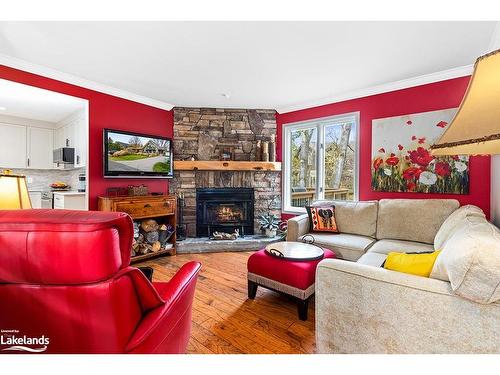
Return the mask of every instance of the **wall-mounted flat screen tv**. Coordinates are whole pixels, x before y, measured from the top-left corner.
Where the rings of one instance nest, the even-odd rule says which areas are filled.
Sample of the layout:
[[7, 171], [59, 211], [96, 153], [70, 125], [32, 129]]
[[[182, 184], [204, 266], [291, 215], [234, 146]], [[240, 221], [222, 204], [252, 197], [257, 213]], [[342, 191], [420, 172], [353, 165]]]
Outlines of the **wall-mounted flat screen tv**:
[[148, 135], [123, 131], [108, 129], [104, 129], [104, 177], [113, 178], [173, 178], [173, 163], [172, 140], [166, 137]]

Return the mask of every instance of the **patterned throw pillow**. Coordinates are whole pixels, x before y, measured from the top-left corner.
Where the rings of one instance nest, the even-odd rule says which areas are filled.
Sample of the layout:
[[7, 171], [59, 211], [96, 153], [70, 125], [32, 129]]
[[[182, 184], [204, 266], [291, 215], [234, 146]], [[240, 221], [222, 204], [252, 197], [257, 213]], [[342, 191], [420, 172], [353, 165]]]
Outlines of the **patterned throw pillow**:
[[322, 232], [339, 233], [339, 232], [335, 218], [335, 206], [328, 206], [324, 207], [314, 206], [308, 206], [306, 208], [309, 218], [309, 226], [311, 232]]

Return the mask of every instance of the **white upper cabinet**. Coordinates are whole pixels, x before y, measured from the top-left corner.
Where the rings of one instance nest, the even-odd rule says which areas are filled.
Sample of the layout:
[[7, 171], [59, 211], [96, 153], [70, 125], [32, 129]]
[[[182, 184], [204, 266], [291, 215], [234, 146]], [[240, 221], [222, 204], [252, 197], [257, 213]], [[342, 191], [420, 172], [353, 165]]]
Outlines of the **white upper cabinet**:
[[0, 148], [0, 168], [26, 168], [27, 164], [27, 130], [26, 126], [0, 123], [0, 137], [2, 141], [2, 145]]
[[27, 167], [34, 169], [49, 169], [54, 168], [53, 159], [53, 145], [54, 134], [52, 129], [29, 127], [28, 130], [28, 158]]
[[84, 111], [78, 113], [63, 121], [61, 126], [55, 130], [54, 141], [55, 139], [55, 148], [66, 147], [71, 147], [75, 149], [75, 167], [82, 167], [86, 165], [87, 141], [87, 128]]
[[86, 165], [87, 157], [87, 124], [86, 117], [82, 114], [78, 119], [77, 123], [75, 125], [75, 136], [77, 140], [75, 148], [75, 166], [82, 167]]
[[87, 127], [86, 114], [83, 110], [74, 114], [57, 124], [8, 116], [0, 117], [0, 139], [3, 143], [0, 147], [0, 169], [55, 169], [59, 167], [53, 163], [53, 153], [54, 149], [65, 147], [71, 147], [75, 149], [75, 168], [85, 167], [87, 159]]

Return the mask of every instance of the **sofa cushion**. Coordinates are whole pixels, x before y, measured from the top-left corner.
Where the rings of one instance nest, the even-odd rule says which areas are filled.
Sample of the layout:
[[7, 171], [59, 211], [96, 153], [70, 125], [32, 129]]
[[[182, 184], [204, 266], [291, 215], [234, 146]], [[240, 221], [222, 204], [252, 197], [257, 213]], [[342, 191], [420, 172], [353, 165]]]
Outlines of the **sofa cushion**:
[[387, 255], [390, 252], [419, 253], [422, 252], [430, 252], [434, 251], [433, 246], [428, 244], [417, 242], [397, 240], [381, 240], [376, 242], [368, 249], [368, 253], [375, 253]]
[[312, 204], [313, 206], [334, 205], [335, 207], [335, 217], [338, 228], [341, 233], [358, 234], [356, 235], [367, 236], [375, 238], [377, 225], [377, 221], [378, 201], [363, 201], [355, 202], [322, 200], [324, 201], [317, 201]]
[[481, 218], [478, 216], [462, 216], [460, 221], [454, 228], [454, 230], [441, 249], [441, 255], [437, 258], [432, 271], [430, 277], [450, 282], [448, 274], [449, 270], [448, 268], [450, 264], [449, 262], [452, 257], [451, 252], [456, 252], [455, 256], [461, 255], [464, 256], [465, 252], [460, 242], [460, 240], [464, 239], [465, 233], [473, 227], [480, 227], [486, 222], [487, 222], [485, 218]]
[[336, 222], [335, 213], [335, 205], [329, 205], [327, 206], [307, 206], [306, 209], [309, 219], [309, 228], [311, 232], [322, 232], [339, 233], [338, 227]]
[[377, 239], [398, 239], [433, 244], [436, 234], [443, 223], [448, 216], [459, 207], [459, 201], [452, 199], [381, 199], [379, 203], [377, 226]]
[[429, 277], [436, 259], [440, 252], [441, 251], [435, 251], [430, 253], [421, 253], [413, 254], [395, 252], [391, 252], [388, 254], [383, 266], [386, 269], [423, 277]]
[[310, 233], [308, 234], [314, 237], [314, 244], [328, 248], [335, 252], [337, 258], [353, 261], [358, 260], [362, 254], [364, 254], [366, 250], [375, 240], [369, 237], [344, 233], [336, 234], [330, 234]]
[[376, 267], [381, 267], [387, 257], [387, 254], [378, 253], [374, 252], [370, 252], [368, 251], [359, 258], [357, 262], [358, 263], [365, 265]]
[[491, 303], [500, 299], [500, 230], [483, 218], [476, 216], [468, 216], [462, 220], [446, 243], [437, 259], [430, 277], [450, 282], [453, 291], [458, 295], [479, 303]]
[[472, 205], [466, 205], [461, 207], [456, 210], [445, 220], [436, 234], [434, 241], [434, 247], [437, 251], [443, 248], [447, 240], [451, 237], [455, 230], [463, 221], [466, 217], [471, 216], [476, 216], [480, 217], [485, 218], [485, 214], [479, 207]]

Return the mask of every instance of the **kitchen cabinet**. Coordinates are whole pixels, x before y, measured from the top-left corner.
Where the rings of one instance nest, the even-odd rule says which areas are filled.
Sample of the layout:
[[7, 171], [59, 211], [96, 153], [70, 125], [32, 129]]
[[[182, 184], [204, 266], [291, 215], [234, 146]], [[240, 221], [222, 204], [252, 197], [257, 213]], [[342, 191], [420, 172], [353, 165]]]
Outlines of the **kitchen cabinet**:
[[28, 152], [27, 167], [34, 169], [50, 169], [54, 168], [53, 159], [53, 130], [44, 128], [28, 127]]
[[83, 192], [53, 192], [53, 201], [54, 209], [65, 209], [82, 210], [86, 210], [86, 194]]
[[53, 153], [54, 149], [68, 146], [75, 149], [75, 168], [85, 167], [87, 160], [87, 124], [85, 111], [81, 111], [60, 123], [58, 128], [52, 128], [34, 123], [33, 125], [26, 119], [23, 124], [14, 123], [0, 122], [0, 138], [4, 142], [0, 148], [0, 169], [23, 169], [27, 168], [34, 169], [56, 169], [57, 165], [53, 163]]
[[83, 111], [64, 121], [62, 126], [56, 129], [54, 135], [54, 148], [71, 147], [75, 149], [75, 168], [86, 166], [87, 140], [87, 127], [85, 119], [85, 115]]
[[0, 136], [4, 144], [0, 148], [0, 168], [26, 168], [27, 164], [27, 145], [26, 141], [27, 135], [27, 128], [26, 126], [10, 124], [0, 123]]
[[75, 125], [75, 135], [76, 139], [75, 146], [75, 167], [85, 167], [87, 160], [87, 125], [86, 118], [83, 114], [78, 120], [77, 125]]
[[5, 168], [22, 168], [45, 169], [50, 169], [54, 167], [52, 160], [53, 144], [53, 130], [51, 129], [34, 127], [22, 125], [0, 123], [0, 135], [2, 140], [4, 140], [3, 145], [0, 149], [0, 167]]

